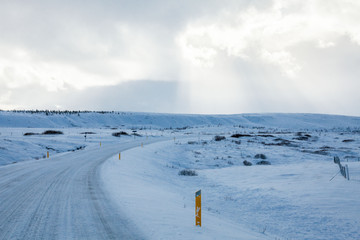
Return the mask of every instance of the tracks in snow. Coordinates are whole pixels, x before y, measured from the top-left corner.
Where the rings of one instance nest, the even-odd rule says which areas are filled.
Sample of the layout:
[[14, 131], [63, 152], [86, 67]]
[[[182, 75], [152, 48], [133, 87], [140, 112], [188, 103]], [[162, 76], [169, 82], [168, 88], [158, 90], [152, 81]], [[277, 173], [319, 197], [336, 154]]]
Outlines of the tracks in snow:
[[84, 150], [67, 154], [50, 159], [23, 163], [5, 166], [0, 168], [0, 239], [143, 239], [140, 232], [121, 212], [108, 198], [102, 187], [99, 175], [100, 165], [107, 159], [120, 151], [139, 146], [139, 142], [131, 142]]

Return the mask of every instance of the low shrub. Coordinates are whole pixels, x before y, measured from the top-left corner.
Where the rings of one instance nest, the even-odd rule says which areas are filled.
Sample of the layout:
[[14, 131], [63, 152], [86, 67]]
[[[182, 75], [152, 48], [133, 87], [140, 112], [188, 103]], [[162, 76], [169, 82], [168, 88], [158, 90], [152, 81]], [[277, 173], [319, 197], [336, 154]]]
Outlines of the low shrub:
[[251, 135], [247, 134], [234, 134], [230, 136], [233, 138], [247, 137], [251, 137]]
[[182, 169], [184, 170], [179, 171], [178, 175], [185, 176], [196, 176], [198, 175], [195, 170], [186, 169]]
[[25, 136], [40, 135], [38, 133], [28, 132], [23, 134]]
[[262, 160], [258, 162], [257, 161], [256, 165], [270, 165], [272, 164], [268, 161]]
[[256, 136], [263, 137], [267, 137], [265, 138], [270, 137], [274, 137], [274, 135], [266, 134], [260, 134]]
[[252, 163], [246, 160], [244, 160], [243, 163], [245, 166], [252, 166]]
[[226, 137], [224, 136], [218, 136], [218, 135], [214, 137], [214, 140], [217, 141], [221, 141], [226, 139]]
[[63, 132], [61, 131], [52, 130], [48, 130], [46, 131], [45, 131], [41, 134], [46, 135], [56, 135], [63, 134]]
[[121, 131], [120, 132], [116, 132], [112, 133], [112, 136], [119, 137], [122, 135], [126, 136], [130, 136], [129, 135], [127, 132]]

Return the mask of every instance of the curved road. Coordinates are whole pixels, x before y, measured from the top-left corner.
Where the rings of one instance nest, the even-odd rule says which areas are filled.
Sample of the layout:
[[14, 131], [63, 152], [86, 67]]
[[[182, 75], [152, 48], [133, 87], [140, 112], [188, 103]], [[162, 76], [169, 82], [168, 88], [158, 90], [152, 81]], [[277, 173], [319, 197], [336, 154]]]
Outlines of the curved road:
[[99, 174], [101, 164], [110, 157], [124, 150], [139, 146], [139, 142], [132, 142], [91, 148], [43, 160], [33, 161], [0, 167], [0, 239], [143, 239], [139, 230], [123, 215], [115, 204], [108, 200], [107, 194], [102, 189]]

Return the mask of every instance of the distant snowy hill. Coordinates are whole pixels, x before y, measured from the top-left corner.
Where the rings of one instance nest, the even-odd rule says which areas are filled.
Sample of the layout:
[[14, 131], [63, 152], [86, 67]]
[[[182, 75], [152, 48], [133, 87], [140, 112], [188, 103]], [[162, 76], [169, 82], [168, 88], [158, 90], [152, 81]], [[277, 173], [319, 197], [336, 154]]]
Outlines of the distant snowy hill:
[[202, 115], [180, 114], [139, 113], [127, 112], [93, 112], [65, 113], [57, 114], [41, 112], [37, 113], [4, 111], [0, 111], [0, 127], [61, 128], [77, 127], [84, 128], [125, 127], [139, 126], [159, 128], [177, 128], [189, 126], [226, 125], [240, 125], [246, 127], [269, 127], [289, 129], [314, 129], [351, 128], [360, 128], [360, 117], [355, 117], [335, 115], [313, 114], [247, 114], [225, 115]]

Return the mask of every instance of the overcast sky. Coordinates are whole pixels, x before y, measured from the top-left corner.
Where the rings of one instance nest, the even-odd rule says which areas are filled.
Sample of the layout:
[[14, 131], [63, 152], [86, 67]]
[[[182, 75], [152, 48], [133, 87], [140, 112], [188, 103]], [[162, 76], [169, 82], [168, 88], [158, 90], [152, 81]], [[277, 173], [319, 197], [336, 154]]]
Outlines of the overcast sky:
[[160, 0], [103, 0], [69, 0], [35, 1], [0, 0], [0, 109], [61, 109], [138, 111], [149, 112], [193, 113], [296, 112], [303, 112], [360, 115], [360, 1], [356, 0], [185, 0], [178, 1]]

